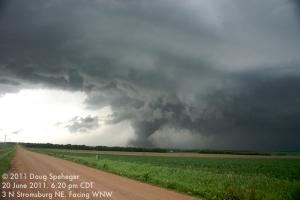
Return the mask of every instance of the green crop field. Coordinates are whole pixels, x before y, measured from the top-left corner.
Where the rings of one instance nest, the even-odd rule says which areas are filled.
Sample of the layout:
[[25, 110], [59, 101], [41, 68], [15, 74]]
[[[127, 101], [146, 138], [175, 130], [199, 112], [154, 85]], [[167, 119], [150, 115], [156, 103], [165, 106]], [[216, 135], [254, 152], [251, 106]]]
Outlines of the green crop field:
[[0, 182], [1, 180], [1, 175], [8, 170], [9, 170], [11, 161], [14, 156], [15, 150], [15, 146], [13, 145], [9, 145], [0, 143]]
[[300, 200], [300, 159], [291, 159], [287, 158], [283, 159], [275, 158], [268, 159], [262, 158], [258, 159], [241, 158], [189, 158], [167, 157], [115, 155], [99, 155], [99, 159], [96, 158], [96, 154], [70, 153], [41, 149], [35, 151], [64, 159], [116, 174], [134, 179], [140, 181], [148, 183], [209, 200], [258, 200], [262, 199], [271, 200]]

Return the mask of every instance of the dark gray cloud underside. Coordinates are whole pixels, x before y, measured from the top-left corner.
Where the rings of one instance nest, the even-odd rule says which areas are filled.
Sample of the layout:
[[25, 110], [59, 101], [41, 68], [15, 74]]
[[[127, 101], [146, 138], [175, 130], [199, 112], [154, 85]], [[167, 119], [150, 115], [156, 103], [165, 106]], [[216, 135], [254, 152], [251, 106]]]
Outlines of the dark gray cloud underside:
[[[25, 87], [35, 86], [55, 88], [85, 92], [88, 96], [85, 102], [88, 108], [96, 109], [110, 104], [114, 113], [108, 123], [115, 123], [126, 120], [130, 121], [137, 137], [128, 144], [136, 146], [151, 146], [156, 145], [150, 137], [169, 126], [173, 131], [187, 130], [193, 135], [214, 138], [208, 144], [193, 144], [193, 147], [264, 149], [295, 149], [300, 147], [299, 135], [300, 95], [299, 91], [300, 83], [300, 42], [299, 3], [295, 1], [284, 1], [278, 0], [242, 2], [237, 0], [219, 1], [198, 1], [194, 0], [180, 1], [154, 1], [94, 0], [89, 1], [75, 0], [23, 1], [0, 1], [0, 94], [19, 90]], [[82, 118], [77, 117], [67, 126], [71, 132], [84, 132], [99, 127], [98, 119], [93, 117]]]

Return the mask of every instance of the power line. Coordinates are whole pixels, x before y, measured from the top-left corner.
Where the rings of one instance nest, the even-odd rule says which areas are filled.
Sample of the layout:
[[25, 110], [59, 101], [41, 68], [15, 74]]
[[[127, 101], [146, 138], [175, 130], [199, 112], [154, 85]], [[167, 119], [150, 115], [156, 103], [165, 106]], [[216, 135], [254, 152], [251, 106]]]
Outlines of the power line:
[[5, 136], [4, 143], [6, 143], [7, 135], [8, 134], [3, 135]]

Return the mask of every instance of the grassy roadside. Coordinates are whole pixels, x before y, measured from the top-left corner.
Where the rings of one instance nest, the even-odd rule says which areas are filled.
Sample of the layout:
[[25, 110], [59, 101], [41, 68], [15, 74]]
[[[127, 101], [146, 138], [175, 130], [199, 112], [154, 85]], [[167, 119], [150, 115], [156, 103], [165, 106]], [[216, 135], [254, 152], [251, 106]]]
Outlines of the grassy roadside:
[[12, 160], [15, 154], [15, 151], [16, 147], [14, 146], [10, 146], [2, 147], [0, 145], [0, 182], [2, 181], [2, 177], [1, 177], [3, 173], [7, 172], [10, 168], [11, 164], [11, 160]]
[[162, 157], [140, 156], [108, 155], [101, 155], [98, 161], [95, 154], [70, 153], [39, 149], [35, 151], [88, 166], [108, 172], [127, 177], [143, 182], [148, 183], [198, 197], [203, 197], [208, 200], [276, 200], [296, 200], [300, 199], [300, 159], [271, 159], [266, 160], [258, 159], [240, 159], [218, 158], [180, 158]]

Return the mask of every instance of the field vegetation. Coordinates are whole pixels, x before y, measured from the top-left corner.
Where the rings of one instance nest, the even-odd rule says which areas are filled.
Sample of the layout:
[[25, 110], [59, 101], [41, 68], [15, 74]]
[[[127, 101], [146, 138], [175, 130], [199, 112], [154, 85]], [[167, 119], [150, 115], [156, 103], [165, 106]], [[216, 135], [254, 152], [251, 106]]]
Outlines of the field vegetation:
[[15, 145], [13, 144], [8, 144], [0, 143], [0, 180], [1, 182], [1, 177], [3, 173], [7, 172], [10, 168], [10, 164], [12, 159], [13, 159], [15, 152]]
[[103, 155], [67, 152], [60, 152], [56, 150], [42, 149], [35, 149], [35, 151], [67, 160], [119, 175], [124, 176], [143, 182], [159, 186], [209, 200], [300, 200], [300, 159], [291, 159], [287, 158], [283, 159], [275, 158], [268, 159], [230, 158], [200, 158], [145, 156], [115, 155]]

